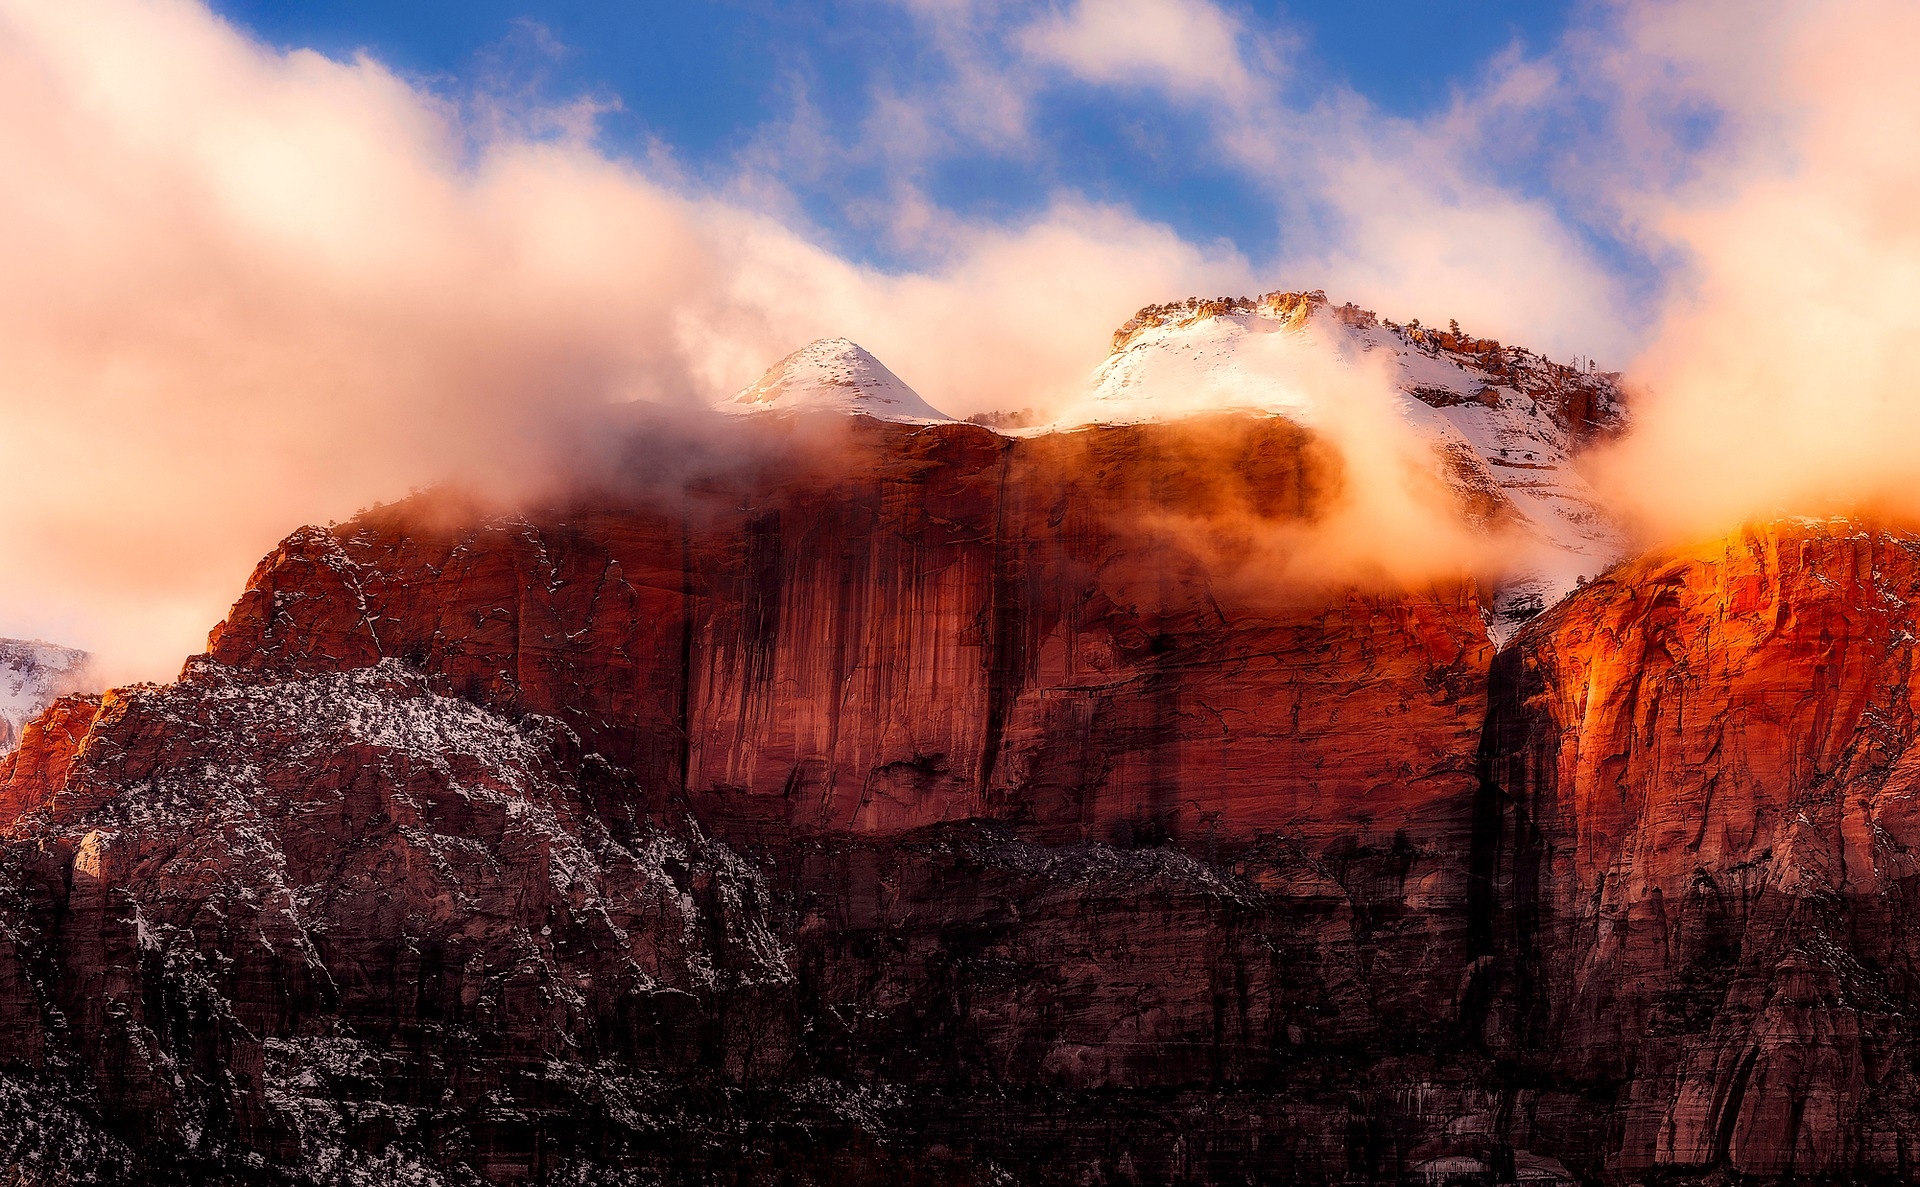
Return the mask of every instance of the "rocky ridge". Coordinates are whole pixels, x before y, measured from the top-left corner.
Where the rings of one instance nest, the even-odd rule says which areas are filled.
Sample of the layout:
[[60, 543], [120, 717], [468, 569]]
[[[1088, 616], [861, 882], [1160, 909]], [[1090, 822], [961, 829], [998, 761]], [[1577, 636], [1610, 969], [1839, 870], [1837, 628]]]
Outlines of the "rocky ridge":
[[[1479, 389], [1504, 387], [1527, 397], [1569, 435], [1575, 448], [1624, 432], [1629, 421], [1619, 373], [1554, 362], [1531, 350], [1465, 334], [1455, 322], [1446, 331], [1422, 327], [1417, 319], [1401, 325], [1351, 303], [1334, 306], [1322, 290], [1304, 292], [1274, 291], [1255, 298], [1198, 298], [1144, 307], [1113, 333], [1109, 363], [1136, 345], [1224, 317], [1244, 329], [1254, 317], [1283, 329], [1304, 332], [1327, 320], [1361, 334], [1362, 350], [1388, 348], [1405, 389], [1435, 406], [1449, 406], [1464, 397], [1483, 399], [1490, 394]], [[1414, 351], [1441, 366], [1432, 369], [1413, 356]]]

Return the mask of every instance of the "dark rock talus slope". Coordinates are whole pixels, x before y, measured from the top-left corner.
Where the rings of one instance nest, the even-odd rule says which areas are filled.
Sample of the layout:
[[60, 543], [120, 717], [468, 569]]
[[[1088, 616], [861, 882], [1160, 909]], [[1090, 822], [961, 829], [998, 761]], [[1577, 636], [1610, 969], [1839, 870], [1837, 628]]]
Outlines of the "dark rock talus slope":
[[609, 494], [502, 519], [424, 497], [286, 539], [177, 683], [59, 701], [0, 765], [0, 1147], [19, 1177], [258, 1182], [1113, 1183], [1640, 1181], [1648, 1176], [1901, 1177], [1912, 1158], [1913, 790], [1911, 667], [1920, 544], [1845, 523], [1790, 523], [1616, 568], [1494, 652], [1472, 582], [1390, 593], [1320, 588], [1273, 569], [1259, 543], [1312, 525], [1343, 478], [1310, 434], [1284, 420], [1226, 418], [1007, 440], [974, 426], [855, 423], [831, 452], [768, 453], [671, 501]]

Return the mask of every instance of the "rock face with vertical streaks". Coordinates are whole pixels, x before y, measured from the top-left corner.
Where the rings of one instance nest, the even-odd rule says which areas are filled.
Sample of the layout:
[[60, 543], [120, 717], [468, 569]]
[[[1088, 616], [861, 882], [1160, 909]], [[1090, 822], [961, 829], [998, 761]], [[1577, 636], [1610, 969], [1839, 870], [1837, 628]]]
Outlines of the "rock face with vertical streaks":
[[1920, 879], [1913, 671], [1920, 579], [1920, 540], [1843, 521], [1794, 521], [1758, 528], [1696, 549], [1647, 557], [1609, 573], [1531, 628], [1496, 665], [1486, 745], [1489, 840], [1481, 852], [1485, 943], [1512, 998], [1495, 1032], [1505, 1050], [1550, 1053], [1556, 1070], [1616, 1094], [1619, 1134], [1607, 1164], [1624, 1177], [1662, 1166], [1726, 1167], [1751, 1176], [1911, 1175], [1919, 1087], [1913, 1073], [1919, 935], [1912, 923]]

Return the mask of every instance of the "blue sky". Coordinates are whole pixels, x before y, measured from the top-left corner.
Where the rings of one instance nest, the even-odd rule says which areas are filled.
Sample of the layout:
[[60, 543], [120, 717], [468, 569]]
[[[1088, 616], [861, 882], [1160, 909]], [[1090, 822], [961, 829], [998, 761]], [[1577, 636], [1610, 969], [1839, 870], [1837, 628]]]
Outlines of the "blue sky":
[[[811, 4], [748, 0], [613, 4], [562, 0], [216, 0], [214, 9], [276, 48], [311, 47], [338, 59], [363, 51], [437, 93], [458, 99], [489, 90], [554, 102], [586, 96], [609, 106], [596, 120], [602, 150], [640, 160], [665, 149], [679, 169], [711, 183], [734, 176], [746, 163], [777, 180], [797, 209], [838, 251], [854, 259], [899, 264], [905, 246], [871, 215], [904, 169], [929, 201], [959, 217], [1010, 220], [1043, 207], [1062, 190], [1126, 207], [1198, 241], [1226, 239], [1259, 260], [1286, 246], [1272, 185], [1206, 147], [1205, 117], [1157, 95], [1106, 86], [1051, 85], [1036, 102], [1032, 128], [1039, 148], [954, 143], [907, 165], [856, 148], [873, 125], [880, 97], [934, 85], [952, 72], [925, 18], [897, 0], [832, 0]], [[1582, 6], [1541, 0], [1495, 0], [1453, 7], [1403, 0], [1351, 4], [1302, 2], [1225, 5], [1240, 27], [1242, 47], [1274, 56], [1289, 102], [1308, 107], [1351, 91], [1383, 118], [1433, 119], [1504, 55], [1540, 54], [1553, 48]], [[801, 130], [810, 143], [828, 141], [843, 150], [829, 166], [792, 157]], [[1044, 5], [1004, 6], [998, 16], [1006, 24], [1046, 11]]]

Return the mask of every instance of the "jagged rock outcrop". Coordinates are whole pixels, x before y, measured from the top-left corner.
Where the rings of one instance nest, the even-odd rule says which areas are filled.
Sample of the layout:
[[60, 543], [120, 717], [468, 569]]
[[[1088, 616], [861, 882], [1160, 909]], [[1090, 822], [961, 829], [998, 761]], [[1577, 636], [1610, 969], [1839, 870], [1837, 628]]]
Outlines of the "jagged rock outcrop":
[[260, 1157], [370, 1181], [397, 1174], [419, 1181], [510, 1178], [553, 1169], [527, 1135], [566, 1135], [592, 1151], [597, 1065], [616, 1054], [650, 1069], [709, 1067], [736, 1078], [785, 1062], [793, 978], [760, 877], [724, 846], [689, 830], [625, 828], [618, 840], [578, 796], [599, 765], [558, 722], [531, 716], [511, 722], [475, 704], [431, 694], [420, 674], [388, 659], [369, 666], [262, 681], [199, 661], [175, 684], [62, 703], [0, 767], [10, 809], [0, 845], [0, 1026], [10, 1081], [92, 1113], [119, 1140], [198, 1174]]
[[674, 503], [609, 490], [531, 514], [487, 517], [428, 495], [284, 541], [175, 685], [64, 699], [31, 725], [0, 773], [0, 1117], [35, 1116], [9, 1156], [30, 1182], [68, 1158], [88, 1176], [330, 1182], [1295, 1183], [1901, 1177], [1911, 1172], [1914, 873], [1912, 664], [1920, 539], [1845, 523], [1786, 523], [1610, 569], [1495, 652], [1476, 585], [1328, 592], [1246, 544], [1249, 523], [1283, 541], [1338, 494], [1341, 468], [1308, 431], [1284, 419], [1204, 419], [1011, 439], [965, 423], [918, 427], [858, 418], [831, 441], [704, 478]]

